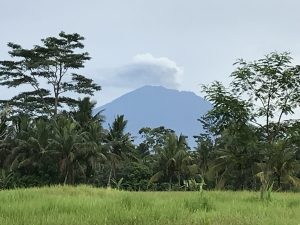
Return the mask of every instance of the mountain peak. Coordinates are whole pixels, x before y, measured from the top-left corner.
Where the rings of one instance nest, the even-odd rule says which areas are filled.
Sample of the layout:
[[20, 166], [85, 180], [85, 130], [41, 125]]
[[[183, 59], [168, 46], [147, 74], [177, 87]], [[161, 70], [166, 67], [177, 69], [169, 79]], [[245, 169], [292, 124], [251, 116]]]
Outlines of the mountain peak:
[[175, 92], [177, 91], [178, 93], [178, 90], [174, 89], [172, 89], [159, 85], [146, 85], [144, 86], [143, 86], [135, 90], [136, 91], [155, 91], [153, 90], [158, 91], [171, 91]]
[[123, 114], [128, 121], [127, 131], [128, 131], [135, 136], [138, 136], [138, 131], [143, 127], [150, 127], [152, 128], [162, 126], [172, 129], [178, 134], [183, 134], [189, 137], [189, 143], [193, 143], [193, 136], [198, 135], [203, 131], [200, 123], [197, 120], [211, 108], [211, 104], [199, 96], [192, 92], [184, 91], [180, 91], [163, 87], [164, 86], [154, 86], [146, 85], [124, 95], [105, 105], [100, 107], [95, 110], [97, 112], [104, 109], [103, 113], [106, 118], [106, 123], [111, 124], [116, 116]]

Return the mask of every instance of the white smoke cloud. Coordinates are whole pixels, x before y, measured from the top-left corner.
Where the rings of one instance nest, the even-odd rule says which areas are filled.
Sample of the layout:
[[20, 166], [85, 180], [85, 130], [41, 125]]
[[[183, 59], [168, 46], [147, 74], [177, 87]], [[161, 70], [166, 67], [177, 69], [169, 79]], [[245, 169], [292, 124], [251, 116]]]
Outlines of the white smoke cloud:
[[168, 88], [179, 88], [181, 78], [184, 72], [183, 68], [178, 66], [175, 62], [165, 57], [155, 57], [151, 54], [147, 53], [145, 54], [139, 54], [133, 57], [133, 61], [130, 63], [121, 67], [104, 72], [99, 82], [103, 87], [108, 86], [122, 88], [137, 88], [146, 85], [159, 85], [164, 86]]

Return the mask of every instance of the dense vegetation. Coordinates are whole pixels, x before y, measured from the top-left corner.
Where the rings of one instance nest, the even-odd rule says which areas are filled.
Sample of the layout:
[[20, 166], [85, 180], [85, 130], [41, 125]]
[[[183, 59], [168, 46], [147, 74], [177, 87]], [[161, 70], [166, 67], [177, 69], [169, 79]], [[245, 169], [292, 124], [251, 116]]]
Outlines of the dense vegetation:
[[87, 225], [96, 224], [119, 225], [156, 225], [154, 224], [179, 225], [193, 224], [202, 225], [218, 225], [225, 224], [238, 225], [242, 224], [247, 225], [294, 225], [299, 223], [300, 217], [300, 198], [298, 194], [292, 193], [274, 193], [273, 198], [274, 201], [260, 201], [256, 193], [247, 191], [241, 192], [211, 191], [203, 193], [202, 195], [198, 192], [137, 192], [137, 193], [87, 187], [83, 186], [75, 187], [64, 186], [61, 187], [21, 189], [5, 191], [0, 192], [0, 221], [1, 225], [39, 224], [48, 225]]
[[[150, 128], [141, 128], [140, 133], [143, 142], [136, 144], [131, 134], [125, 132], [127, 122], [123, 115], [118, 116], [108, 129], [104, 129], [102, 125], [104, 121], [101, 112], [96, 115], [92, 114], [95, 103], [91, 101], [90, 96], [101, 87], [76, 71], [84, 66], [85, 61], [90, 59], [87, 53], [78, 52], [84, 47], [82, 43], [83, 37], [77, 34], [66, 34], [62, 32], [58, 37], [50, 37], [42, 40], [43, 45], [37, 45], [30, 49], [24, 49], [20, 45], [9, 43], [13, 60], [0, 61], [0, 85], [21, 90], [25, 90], [10, 99], [1, 100], [0, 139], [0, 166], [1, 170], [0, 183], [1, 188], [41, 186], [59, 184], [87, 184], [99, 187], [114, 187], [129, 190], [191, 190], [212, 189], [243, 190], [261, 190], [263, 199], [272, 190], [299, 190], [300, 181], [300, 121], [296, 119], [289, 119], [300, 106], [300, 66], [294, 66], [288, 53], [272, 53], [264, 58], [254, 62], [247, 62], [240, 60], [235, 64], [237, 68], [231, 75], [232, 83], [226, 88], [219, 81], [203, 87], [206, 97], [213, 105], [213, 109], [199, 120], [207, 132], [196, 137], [197, 146], [194, 150], [188, 146], [184, 135], [177, 136], [172, 130], [164, 127]], [[79, 99], [71, 98], [69, 92], [78, 93]]]

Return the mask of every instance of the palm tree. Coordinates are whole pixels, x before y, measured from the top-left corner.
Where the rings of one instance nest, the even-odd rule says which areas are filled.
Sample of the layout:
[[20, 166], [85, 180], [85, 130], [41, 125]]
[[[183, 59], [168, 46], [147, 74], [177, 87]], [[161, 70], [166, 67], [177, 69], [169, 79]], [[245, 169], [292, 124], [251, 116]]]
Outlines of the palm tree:
[[300, 163], [296, 158], [296, 154], [297, 150], [296, 146], [292, 145], [287, 141], [283, 140], [282, 140], [272, 143], [272, 146], [268, 152], [267, 155], [269, 159], [266, 163], [268, 164], [276, 178], [277, 188], [281, 189], [283, 181], [285, 183], [291, 183], [296, 186], [300, 186], [300, 180], [296, 175], [300, 170]]
[[117, 115], [117, 116], [111, 126], [109, 126], [109, 129], [105, 139], [106, 146], [107, 152], [107, 158], [109, 159], [110, 163], [110, 170], [107, 187], [108, 186], [110, 188], [112, 176], [115, 180], [116, 176], [116, 171], [117, 165], [121, 159], [123, 159], [127, 157], [132, 157], [133, 155], [133, 151], [134, 147], [132, 138], [131, 137], [130, 133], [125, 133], [125, 129], [127, 124], [127, 120], [124, 119], [124, 115]]
[[106, 161], [107, 159], [105, 155], [105, 148], [103, 144], [104, 138], [104, 133], [103, 129], [101, 125], [98, 121], [94, 121], [89, 123], [88, 127], [86, 127], [87, 131], [87, 141], [86, 145], [87, 149], [85, 152], [84, 158], [86, 165], [86, 178], [90, 178], [92, 177], [94, 173], [96, 168], [100, 166], [101, 161]]
[[50, 148], [53, 152], [54, 151], [58, 158], [58, 164], [61, 176], [64, 178], [64, 184], [74, 184], [76, 172], [80, 171], [80, 174], [84, 176], [85, 173], [84, 168], [84, 161], [83, 163], [84, 156], [88, 147], [88, 137], [87, 132], [82, 131], [78, 123], [73, 120], [69, 118], [64, 117], [60, 117], [53, 121], [53, 130], [54, 136], [49, 140]]
[[185, 136], [181, 135], [178, 137], [173, 133], [169, 133], [166, 137], [166, 141], [164, 147], [158, 150], [157, 158], [158, 156], [157, 163], [158, 171], [151, 177], [150, 182], [156, 182], [163, 178], [168, 178], [170, 187], [171, 188], [172, 181], [174, 177], [176, 177], [180, 186], [181, 182], [181, 179], [184, 174], [188, 168], [191, 158], [189, 156], [187, 151], [188, 149], [185, 138]]
[[73, 113], [73, 116], [80, 126], [82, 130], [87, 132], [87, 139], [88, 143], [87, 144], [89, 147], [84, 156], [86, 164], [86, 178], [91, 178], [95, 171], [96, 167], [100, 165], [101, 160], [107, 160], [104, 154], [104, 149], [103, 144], [105, 136], [104, 131], [102, 124], [104, 122], [104, 118], [101, 111], [93, 115], [93, 109], [97, 103], [90, 101], [89, 96], [78, 101], [78, 110]]
[[254, 170], [256, 163], [260, 162], [261, 157], [257, 143], [257, 138], [252, 127], [247, 126], [243, 126], [238, 129], [230, 130], [224, 130], [221, 135], [216, 141], [213, 153], [214, 158], [212, 162], [209, 173], [215, 173], [215, 178], [216, 188], [221, 189], [228, 183], [232, 188], [237, 189], [244, 189], [249, 187], [255, 185], [255, 172]]
[[93, 110], [96, 104], [96, 102], [91, 101], [89, 97], [85, 97], [85, 98], [79, 100], [78, 103], [78, 110], [72, 113], [74, 118], [79, 124], [82, 128], [88, 128], [89, 124], [97, 121], [99, 124], [100, 127], [103, 122], [104, 122], [104, 117], [105, 116], [101, 115], [102, 111], [99, 112], [94, 115], [93, 114]]
[[195, 162], [199, 169], [200, 174], [203, 176], [208, 172], [211, 160], [212, 160], [212, 154], [214, 146], [213, 140], [212, 140], [210, 136], [206, 135], [195, 136], [197, 144], [195, 151], [191, 152], [194, 163]]
[[[51, 184], [50, 180], [55, 180], [55, 176], [50, 176], [54, 174], [48, 173], [49, 171], [48, 165], [53, 161], [49, 160], [48, 140], [52, 133], [48, 121], [41, 119], [32, 119], [27, 116], [23, 116], [19, 116], [14, 118], [10, 127], [11, 131], [9, 136], [2, 142], [0, 147], [1, 151], [1, 155], [6, 155], [1, 162], [1, 165], [5, 172], [12, 174], [15, 180], [17, 185], [28, 186], [42, 184]], [[19, 179], [27, 177], [30, 179]]]
[[9, 153], [9, 149], [7, 148], [9, 145], [6, 140], [7, 140], [8, 135], [8, 131], [9, 129], [7, 123], [6, 111], [4, 110], [0, 112], [0, 167], [3, 168], [5, 159], [6, 159]]
[[32, 120], [28, 117], [24, 116], [20, 116], [17, 123], [16, 128], [16, 132], [14, 137], [12, 141], [13, 145], [12, 150], [8, 158], [12, 160], [10, 164], [11, 170], [18, 168], [33, 168], [31, 169], [37, 168], [40, 161], [41, 157], [47, 153], [49, 132], [49, 128], [48, 123], [41, 119]]

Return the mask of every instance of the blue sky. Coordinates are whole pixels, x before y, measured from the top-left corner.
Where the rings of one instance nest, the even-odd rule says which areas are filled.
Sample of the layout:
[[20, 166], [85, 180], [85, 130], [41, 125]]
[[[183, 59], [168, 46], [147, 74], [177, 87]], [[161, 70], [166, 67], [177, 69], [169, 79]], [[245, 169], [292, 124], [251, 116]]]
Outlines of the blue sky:
[[[248, 60], [257, 59], [272, 51], [290, 51], [296, 63], [300, 63], [300, 31], [299, 26], [300, 16], [299, 12], [300, 0], [228, 0], [224, 1], [180, 0], [74, 0], [53, 0], [49, 1], [35, 0], [22, 1], [18, 0], [0, 0], [0, 21], [1, 26], [0, 45], [0, 59], [6, 59], [7, 55], [6, 42], [15, 42], [27, 47], [37, 44], [41, 38], [57, 35], [60, 31], [81, 33], [85, 38], [85, 50], [89, 52], [92, 58], [83, 71], [100, 84], [104, 89], [95, 96], [98, 105], [102, 105], [123, 94], [134, 89], [147, 84], [160, 85], [181, 90], [188, 90], [200, 95], [200, 84], [206, 84], [216, 80], [228, 83], [228, 77], [234, 69], [232, 65], [238, 57]], [[9, 96], [18, 90], [7, 91], [4, 87], [0, 87], [3, 96]]]

